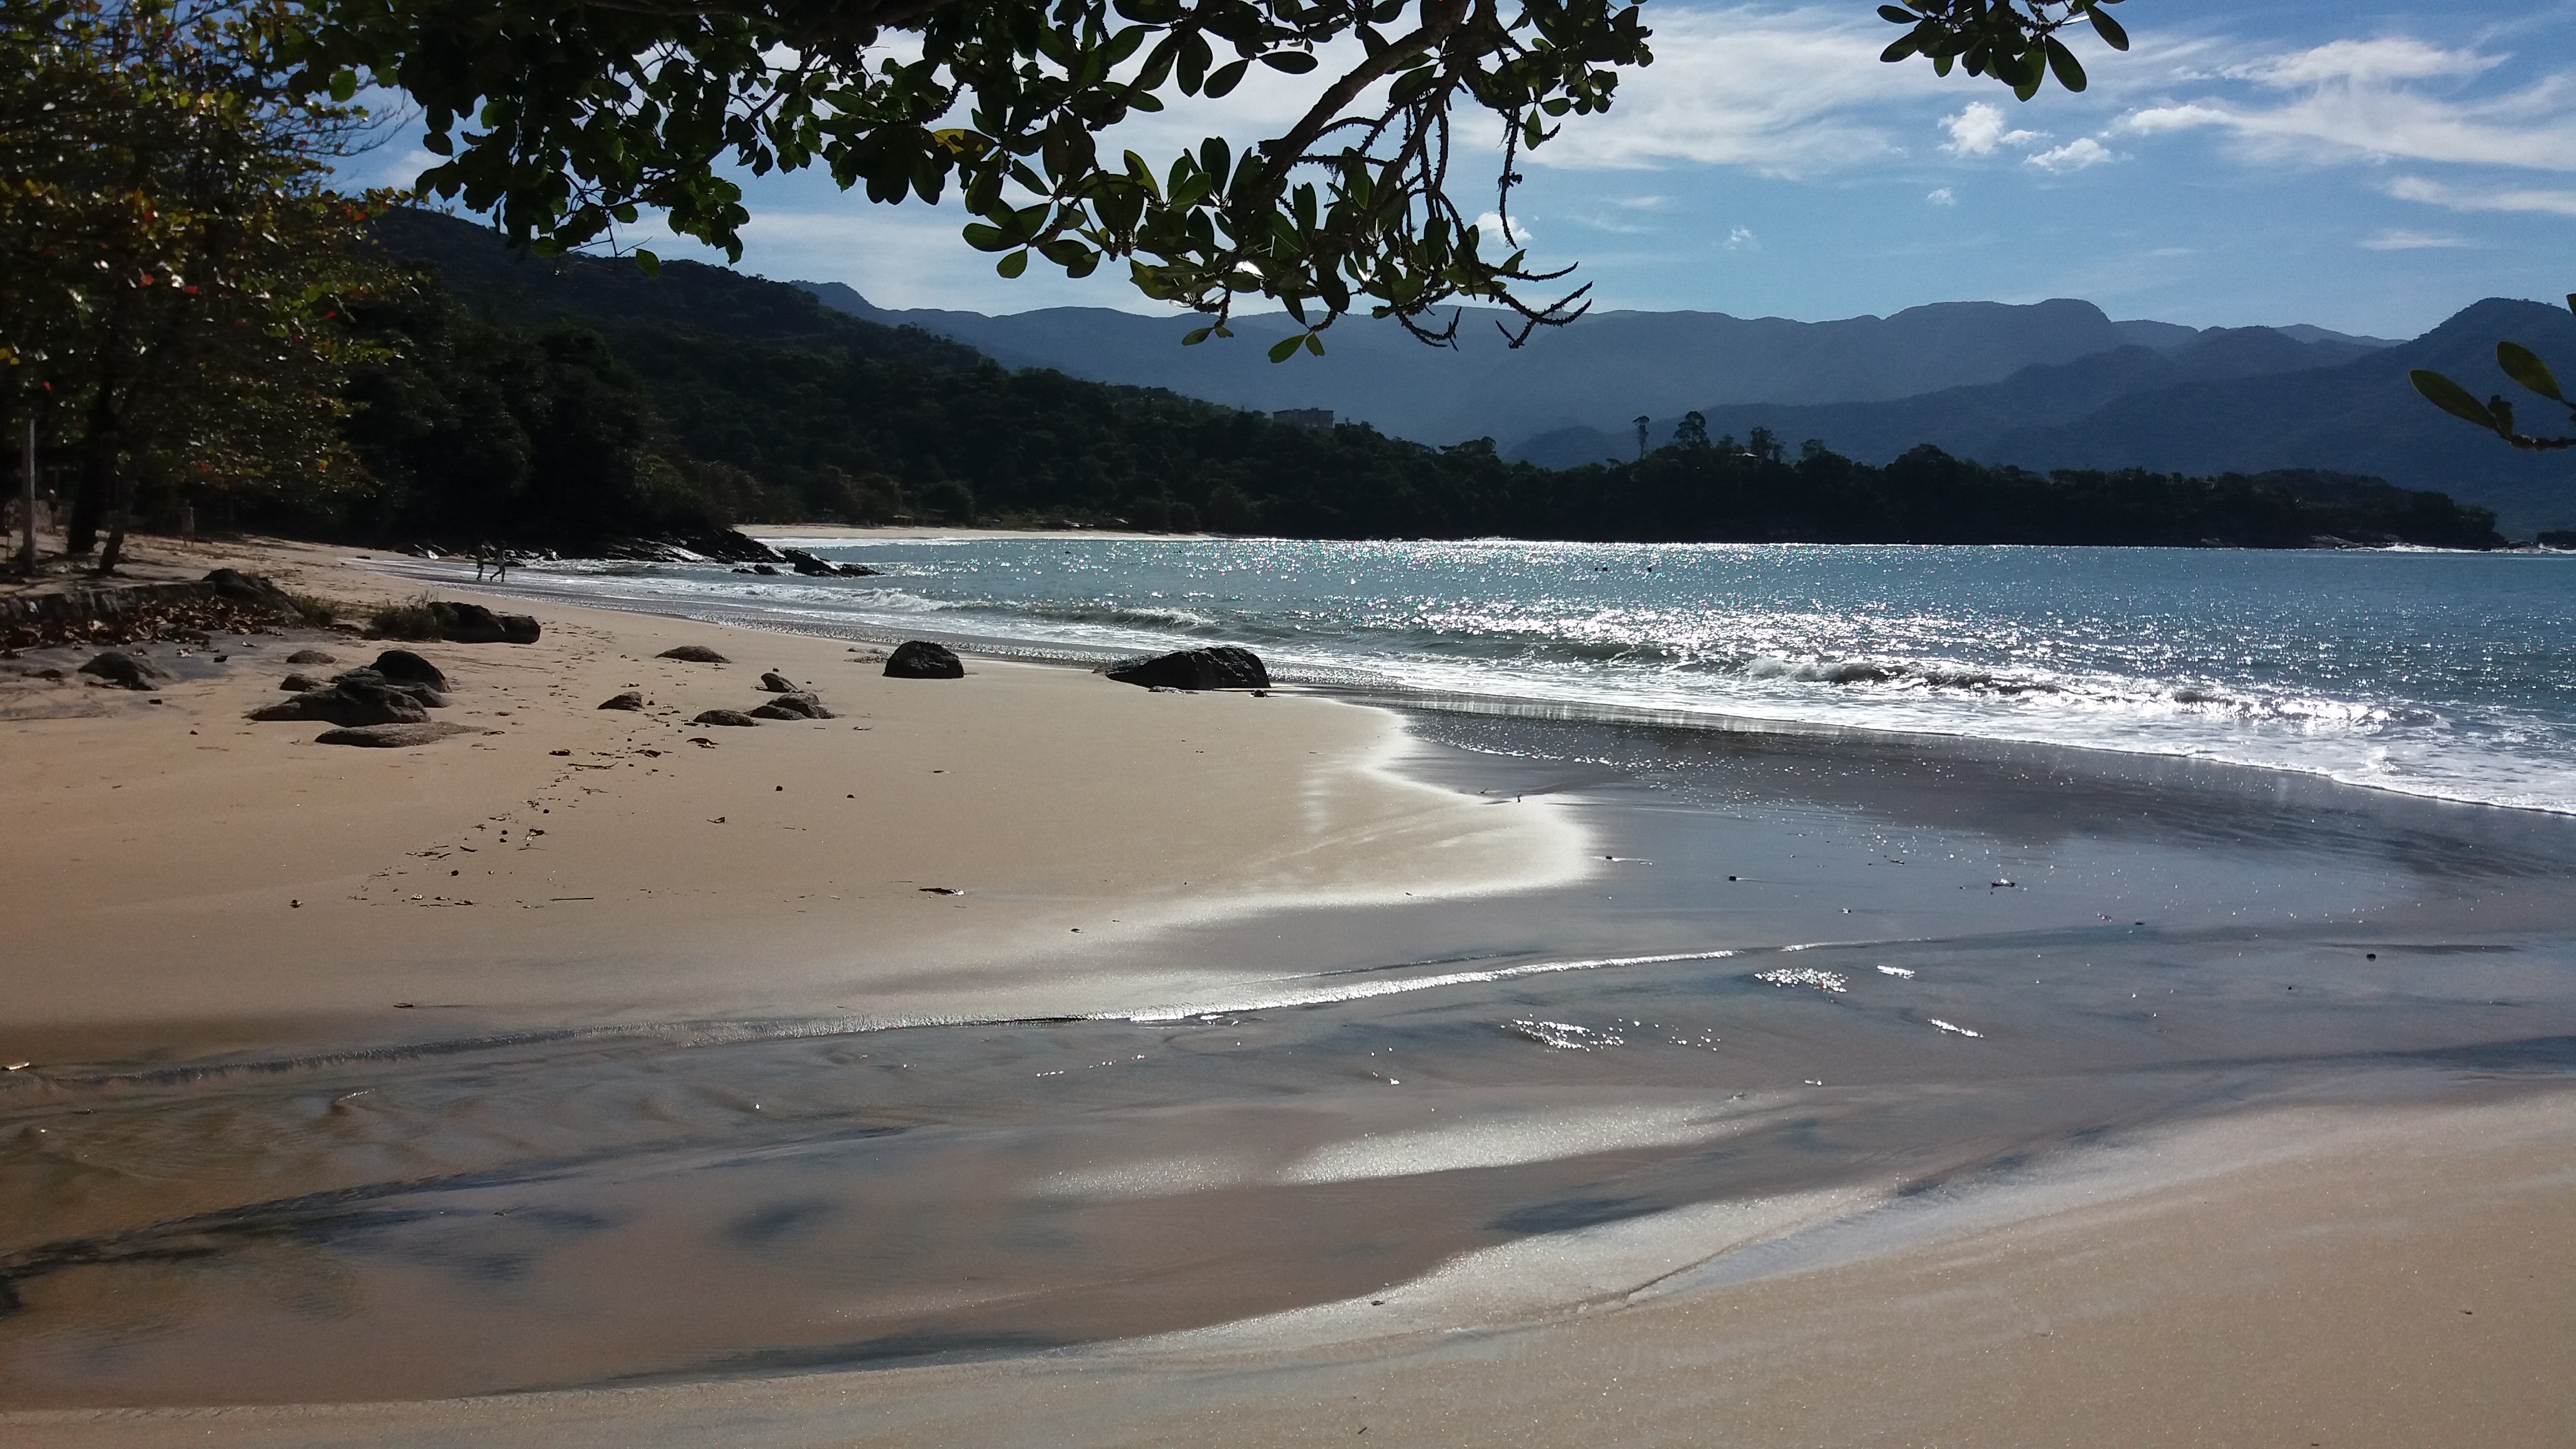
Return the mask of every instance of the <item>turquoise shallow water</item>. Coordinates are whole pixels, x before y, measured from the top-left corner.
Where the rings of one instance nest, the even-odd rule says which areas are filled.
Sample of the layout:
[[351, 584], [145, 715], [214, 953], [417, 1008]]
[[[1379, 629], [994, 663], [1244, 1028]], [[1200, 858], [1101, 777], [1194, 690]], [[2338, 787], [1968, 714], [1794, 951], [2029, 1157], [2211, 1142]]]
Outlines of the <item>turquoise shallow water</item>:
[[815, 553], [884, 570], [876, 579], [761, 578], [710, 565], [567, 565], [522, 576], [530, 589], [634, 606], [1084, 655], [1232, 640], [1256, 647], [1284, 678], [1712, 723], [1766, 721], [2031, 742], [2248, 763], [2436, 798], [2576, 812], [2576, 557], [2388, 551], [2311, 552], [1973, 547], [1004, 539], [929, 540], [806, 540]]

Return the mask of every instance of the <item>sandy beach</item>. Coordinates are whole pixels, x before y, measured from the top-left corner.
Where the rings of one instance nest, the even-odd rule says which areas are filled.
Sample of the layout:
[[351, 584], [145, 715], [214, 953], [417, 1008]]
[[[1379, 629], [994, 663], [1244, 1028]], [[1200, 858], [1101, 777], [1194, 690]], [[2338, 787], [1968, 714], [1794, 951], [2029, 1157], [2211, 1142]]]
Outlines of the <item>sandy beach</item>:
[[[144, 651], [184, 676], [150, 695], [0, 674], [12, 758], [0, 801], [17, 825], [8, 878], [17, 937], [0, 980], [10, 1004], [0, 1055], [39, 1063], [268, 1052], [581, 1023], [830, 1011], [879, 1018], [1069, 1015], [1183, 998], [1226, 976], [1223, 964], [1136, 970], [1136, 947], [1160, 928], [1277, 904], [1501, 891], [1575, 871], [1580, 842], [1544, 802], [1500, 810], [1408, 781], [1390, 768], [1404, 740], [1386, 715], [1314, 697], [1152, 693], [1080, 671], [979, 660], [964, 681], [887, 680], [880, 651], [829, 640], [546, 606], [540, 643], [419, 646], [457, 685], [442, 719], [487, 731], [426, 748], [382, 751], [315, 746], [322, 725], [245, 722], [288, 672], [354, 667], [401, 642], [268, 637]], [[188, 561], [254, 567], [289, 587], [366, 604], [416, 593], [343, 552], [287, 547], [234, 554], [199, 549]], [[744, 729], [689, 725], [702, 709], [754, 707], [764, 670], [812, 687], [839, 718]], [[656, 657], [694, 643], [737, 661], [715, 666]], [[641, 714], [595, 708], [627, 689], [648, 696]], [[296, 648], [324, 647], [336, 665], [289, 666]]]
[[[538, 644], [418, 645], [456, 684], [442, 718], [485, 731], [406, 751], [316, 745], [317, 725], [245, 722], [302, 647], [362, 665], [384, 644], [316, 633], [148, 647], [179, 678], [150, 694], [0, 673], [8, 842], [0, 1126], [0, 1442], [59, 1445], [1304, 1444], [2543, 1444], [2576, 1417], [2576, 1091], [2570, 1091], [2569, 823], [2199, 765], [1814, 734], [1708, 744], [1652, 728], [1407, 715], [1319, 692], [1158, 694], [1075, 669], [969, 656], [962, 681], [887, 680], [871, 644], [458, 589], [542, 619]], [[269, 544], [152, 551], [182, 571], [231, 564], [355, 605], [419, 592], [349, 551]], [[815, 689], [834, 720], [691, 726], [700, 709], [750, 707], [769, 669]], [[691, 643], [731, 664], [657, 658]]]

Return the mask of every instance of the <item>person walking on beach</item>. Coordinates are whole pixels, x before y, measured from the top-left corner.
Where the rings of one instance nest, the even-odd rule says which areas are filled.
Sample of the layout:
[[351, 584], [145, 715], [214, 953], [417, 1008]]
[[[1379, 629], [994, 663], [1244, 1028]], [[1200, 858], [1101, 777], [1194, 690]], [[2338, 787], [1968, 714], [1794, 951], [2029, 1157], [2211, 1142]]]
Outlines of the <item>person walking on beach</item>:
[[492, 550], [488, 543], [481, 543], [474, 548], [473, 557], [476, 572], [475, 577], [477, 581], [483, 580], [489, 567]]

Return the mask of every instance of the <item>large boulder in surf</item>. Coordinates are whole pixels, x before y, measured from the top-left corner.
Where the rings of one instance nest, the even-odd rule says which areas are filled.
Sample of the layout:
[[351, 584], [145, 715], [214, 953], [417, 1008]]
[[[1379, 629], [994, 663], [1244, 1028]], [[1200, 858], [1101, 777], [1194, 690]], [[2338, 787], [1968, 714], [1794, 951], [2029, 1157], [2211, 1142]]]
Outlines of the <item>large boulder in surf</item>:
[[746, 712], [724, 709], [709, 709], [702, 712], [692, 719], [691, 724], [703, 726], [755, 727], [759, 722]]
[[1110, 679], [1146, 687], [1185, 690], [1266, 689], [1271, 686], [1264, 663], [1252, 651], [1236, 646], [1217, 646], [1209, 648], [1176, 652], [1149, 658], [1126, 661], [1104, 670]]
[[888, 656], [883, 673], [886, 677], [914, 679], [946, 679], [963, 678], [963, 664], [952, 650], [935, 642], [914, 640], [902, 643]]
[[692, 662], [715, 664], [726, 664], [732, 661], [708, 646], [690, 644], [678, 646], [664, 651], [656, 657]]

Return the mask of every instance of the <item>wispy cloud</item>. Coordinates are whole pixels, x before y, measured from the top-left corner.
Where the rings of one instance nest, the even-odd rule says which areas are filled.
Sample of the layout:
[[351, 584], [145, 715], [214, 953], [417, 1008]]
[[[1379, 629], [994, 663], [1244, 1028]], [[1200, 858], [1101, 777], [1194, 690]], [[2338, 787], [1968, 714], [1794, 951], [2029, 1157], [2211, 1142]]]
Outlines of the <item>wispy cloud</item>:
[[[2452, 92], [2503, 63], [2504, 57], [2466, 49], [2447, 49], [2403, 36], [2364, 40], [2340, 40], [2228, 68], [2213, 78], [2281, 95], [2277, 100], [2259, 94], [2198, 98], [2139, 108], [2120, 118], [2120, 129], [2148, 135], [2206, 128], [2227, 132], [2259, 153], [2330, 157], [2355, 155], [2576, 171], [2576, 87], [2566, 75], [2553, 75], [2509, 94], [2464, 98]], [[2452, 82], [2441, 94], [2421, 83]]]
[[2413, 250], [2467, 248], [2474, 246], [2473, 242], [2453, 234], [2424, 232], [2399, 229], [2386, 229], [2359, 241], [2359, 247], [2376, 251], [2406, 251]]
[[1957, 199], [1953, 188], [1944, 186], [1933, 189], [1925, 198], [1927, 204], [1943, 207], [1951, 207], [1957, 205]]
[[2522, 188], [2460, 187], [2417, 176], [2400, 177], [2387, 187], [2388, 194], [2399, 199], [2437, 205], [2456, 211], [2542, 213], [2576, 217], [2576, 191]]
[[1900, 152], [1889, 104], [1954, 88], [1923, 64], [1887, 65], [1877, 59], [1890, 27], [1839, 7], [1783, 11], [1675, 9], [1653, 17], [1655, 64], [1624, 78], [1610, 114], [1571, 121], [1560, 137], [1529, 156], [1533, 163], [1563, 169], [1645, 168], [1684, 163], [1741, 166], [1775, 176], [1801, 176], [1839, 169]]
[[1721, 244], [1727, 251], [1757, 251], [1761, 249], [1761, 244], [1758, 238], [1750, 228], [1739, 225], [1731, 228], [1729, 234]]

